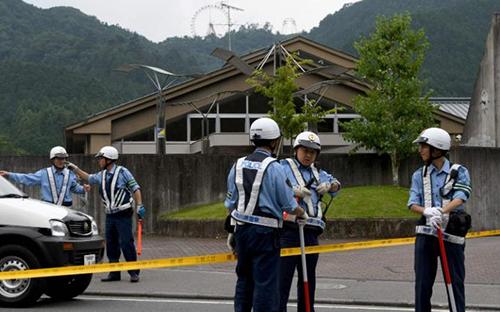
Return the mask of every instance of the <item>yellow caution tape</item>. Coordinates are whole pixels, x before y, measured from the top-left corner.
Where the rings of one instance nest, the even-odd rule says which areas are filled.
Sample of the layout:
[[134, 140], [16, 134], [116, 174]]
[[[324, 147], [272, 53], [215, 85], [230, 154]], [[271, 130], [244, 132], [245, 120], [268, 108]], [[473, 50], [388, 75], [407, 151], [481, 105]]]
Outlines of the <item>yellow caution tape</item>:
[[[207, 255], [175, 258], [168, 258], [148, 260], [143, 260], [131, 262], [105, 263], [100, 264], [72, 266], [49, 268], [15, 271], [8, 271], [0, 272], [0, 280], [35, 278], [59, 276], [96, 273], [144, 269], [164, 268], [222, 263], [236, 260], [236, 256], [230, 253], [220, 253]], [[404, 238], [386, 239], [325, 245], [313, 246], [308, 246], [305, 250], [307, 254], [332, 252], [364, 249], [385, 247], [414, 244], [415, 237]], [[489, 230], [491, 231], [472, 232], [467, 235], [467, 238], [476, 238], [500, 235], [500, 230]], [[281, 256], [289, 256], [300, 255], [300, 248], [285, 248], [281, 250]]]

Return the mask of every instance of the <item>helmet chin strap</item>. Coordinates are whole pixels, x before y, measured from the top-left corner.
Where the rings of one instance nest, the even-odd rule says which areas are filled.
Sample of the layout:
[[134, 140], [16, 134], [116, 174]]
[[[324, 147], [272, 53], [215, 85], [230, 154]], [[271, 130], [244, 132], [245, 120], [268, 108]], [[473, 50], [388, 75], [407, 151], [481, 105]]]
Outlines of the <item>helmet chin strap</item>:
[[51, 163], [57, 170], [61, 170], [64, 169], [65, 166], [64, 163], [60, 166], [57, 166], [56, 163], [55, 158], [53, 158], [51, 159]]
[[279, 157], [279, 153], [280, 153], [283, 140], [281, 136], [277, 139], [276, 139], [274, 147], [271, 148], [272, 152], [271, 150], [272, 157], [277, 158]]
[[299, 163], [300, 164], [304, 167], [310, 167], [310, 165], [308, 166], [304, 165], [298, 158], [296, 152], [294, 157]]
[[111, 159], [104, 158], [105, 162], [105, 164], [101, 170], [109, 169], [107, 168], [116, 161], [113, 160], [109, 160]]
[[[440, 158], [445, 156], [446, 154], [446, 152], [441, 150], [439, 150], [435, 148], [432, 146], [430, 146], [430, 151], [429, 149], [430, 155], [430, 159], [424, 162], [426, 166], [427, 166], [431, 165], [433, 161]], [[441, 153], [441, 155], [437, 156], [433, 156], [434, 152], [433, 154], [434, 151], [440, 151]]]

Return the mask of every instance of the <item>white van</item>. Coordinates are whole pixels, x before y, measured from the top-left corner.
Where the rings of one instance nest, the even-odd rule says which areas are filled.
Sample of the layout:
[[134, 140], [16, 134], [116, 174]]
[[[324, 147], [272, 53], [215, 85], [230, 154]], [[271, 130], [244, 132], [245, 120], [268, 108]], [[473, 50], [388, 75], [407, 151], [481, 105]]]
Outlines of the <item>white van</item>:
[[[103, 256], [104, 248], [104, 239], [98, 235], [98, 227], [92, 216], [63, 207], [30, 198], [4, 178], [0, 176], [0, 271], [9, 271], [75, 265], [92, 264], [100, 262]], [[0, 280], [0, 306], [23, 306], [36, 302], [43, 293], [53, 298], [63, 300], [75, 297], [83, 293], [90, 283], [93, 274], [78, 275], [44, 278], [9, 280]]]

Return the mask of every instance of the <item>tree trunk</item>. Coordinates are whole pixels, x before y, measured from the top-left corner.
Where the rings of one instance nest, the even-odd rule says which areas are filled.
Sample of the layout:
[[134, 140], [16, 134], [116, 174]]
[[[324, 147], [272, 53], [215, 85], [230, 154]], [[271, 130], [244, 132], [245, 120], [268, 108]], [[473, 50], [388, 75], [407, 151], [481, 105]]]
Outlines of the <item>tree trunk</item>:
[[390, 153], [391, 162], [392, 174], [392, 184], [395, 186], [399, 186], [399, 173], [400, 161], [398, 157], [396, 152], [391, 152], [393, 153]]

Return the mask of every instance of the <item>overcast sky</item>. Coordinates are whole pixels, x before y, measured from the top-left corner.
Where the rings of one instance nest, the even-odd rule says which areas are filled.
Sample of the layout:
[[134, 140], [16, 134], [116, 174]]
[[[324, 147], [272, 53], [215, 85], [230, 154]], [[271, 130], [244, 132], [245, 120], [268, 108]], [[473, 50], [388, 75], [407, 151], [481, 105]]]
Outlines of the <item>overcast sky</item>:
[[[193, 17], [198, 10], [195, 26], [196, 34], [203, 36], [208, 32], [209, 19], [214, 24], [227, 24], [227, 17], [217, 9], [201, 9], [208, 5], [214, 5], [221, 2], [205, 0], [22, 0], [41, 8], [48, 8], [56, 6], [69, 6], [77, 8], [88, 15], [96, 16], [100, 20], [109, 24], [117, 24], [124, 28], [138, 33], [155, 42], [162, 41], [168, 37], [192, 35], [191, 26]], [[231, 11], [231, 17], [234, 17], [234, 23], [243, 24], [256, 23], [262, 26], [269, 21], [273, 26], [273, 31], [278, 31], [286, 33], [304, 30], [308, 31], [313, 27], [317, 26], [324, 17], [341, 9], [345, 3], [356, 2], [360, 0], [256, 0], [249, 1], [241, 0], [227, 0], [225, 3], [245, 10], [243, 11]], [[218, 33], [228, 26], [217, 25], [213, 27]], [[284, 20], [295, 21], [296, 27], [289, 21], [283, 29]]]

